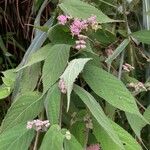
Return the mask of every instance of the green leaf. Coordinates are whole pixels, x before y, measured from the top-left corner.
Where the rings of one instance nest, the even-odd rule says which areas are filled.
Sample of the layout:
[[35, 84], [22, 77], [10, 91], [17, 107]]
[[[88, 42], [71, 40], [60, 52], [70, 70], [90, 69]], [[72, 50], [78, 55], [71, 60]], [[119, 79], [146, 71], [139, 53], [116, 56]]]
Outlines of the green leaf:
[[14, 127], [1, 134], [0, 135], [0, 150], [28, 150], [29, 147], [31, 142], [32, 142], [32, 140], [34, 136], [34, 131], [32, 130], [27, 130], [25, 125], [20, 124], [16, 124], [18, 125]]
[[132, 36], [138, 40], [138, 41], [146, 44], [150, 44], [150, 30], [140, 30], [142, 31], [138, 31], [131, 34], [131, 36]]
[[63, 11], [69, 15], [73, 17], [78, 18], [86, 19], [90, 17], [92, 15], [96, 15], [97, 17], [97, 21], [100, 23], [115, 22], [115, 20], [109, 18], [109, 17], [102, 13], [102, 11], [89, 4], [79, 0], [63, 0], [61, 4], [59, 4], [59, 6], [62, 10]]
[[5, 98], [9, 96], [11, 92], [11, 88], [4, 85], [1, 85], [0, 88], [0, 100]]
[[19, 96], [13, 103], [9, 109], [2, 123], [1, 128], [1, 132], [3, 132], [11, 128], [17, 124], [21, 123], [25, 123], [29, 120], [34, 118], [39, 114], [43, 107], [42, 103], [43, 101], [43, 100], [40, 96], [40, 95], [35, 92], [29, 92]]
[[53, 87], [48, 90], [45, 100], [45, 104], [44, 102], [45, 105], [47, 117], [50, 122], [51, 125], [55, 124], [59, 124], [60, 116], [60, 111], [61, 99], [61, 95], [60, 91], [58, 87], [58, 84], [55, 84]]
[[111, 64], [113, 60], [117, 58], [117, 57], [126, 47], [129, 43], [129, 39], [125, 39], [116, 49], [111, 56], [108, 57], [105, 62], [109, 64]]
[[69, 58], [70, 46], [71, 45], [61, 44], [56, 44], [58, 45], [54, 45], [51, 49], [50, 52], [45, 60], [45, 62], [43, 68], [43, 72], [42, 77], [43, 81], [44, 91], [46, 91], [58, 80], [60, 76], [63, 72], [67, 64]]
[[64, 142], [64, 150], [83, 150], [83, 148], [77, 140], [73, 135], [71, 135], [71, 139], [69, 140], [68, 141], [65, 137]]
[[[111, 121], [113, 128], [119, 137], [122, 143], [125, 150], [142, 150], [142, 149], [136, 140], [126, 131], [118, 125], [115, 122]], [[100, 142], [103, 149], [104, 150], [110, 150], [108, 149], [116, 150], [120, 150], [120, 146], [119, 148], [118, 145], [115, 144], [105, 131], [101, 128], [95, 120], [93, 123], [94, 128], [93, 126], [93, 131], [96, 138], [97, 138], [98, 142]]]
[[42, 142], [40, 149], [41, 150], [49, 150], [47, 149], [54, 150], [62, 150], [63, 148], [63, 141], [65, 136], [61, 133], [61, 130], [59, 126], [57, 125], [52, 125], [45, 135]]
[[31, 54], [31, 55], [28, 60], [26, 64], [20, 68], [17, 69], [17, 71], [18, 71], [24, 68], [32, 65], [41, 61], [45, 60], [48, 55], [48, 52], [49, 54], [52, 46], [52, 44], [48, 44], [44, 46], [37, 51]]
[[86, 105], [92, 114], [93, 116], [97, 121], [103, 128], [107, 133], [109, 136], [113, 141], [115, 143], [121, 148], [123, 147], [118, 137], [112, 127], [107, 117], [104, 113], [101, 107], [100, 106], [91, 94], [86, 91], [82, 88], [78, 86], [74, 86], [74, 90], [75, 92], [81, 99]]
[[[141, 136], [141, 132], [142, 128], [148, 124], [148, 123], [143, 120], [138, 116], [133, 114], [127, 113], [126, 112], [126, 116], [129, 123], [131, 127], [135, 133], [136, 135], [141, 141], [142, 143]], [[150, 105], [145, 111], [143, 116], [150, 124]]]
[[105, 100], [109, 103], [115, 107], [120, 109], [126, 112], [133, 113], [131, 114], [136, 114], [140, 116], [136, 103], [133, 96], [132, 95], [127, 89], [122, 82], [115, 77], [109, 73], [100, 68], [94, 66], [88, 65], [87, 64], [83, 72], [83, 76], [85, 80], [94, 92]]
[[67, 27], [60, 25], [56, 24], [58, 25], [53, 26], [50, 30], [49, 29], [48, 36], [50, 40], [53, 44], [65, 44], [74, 45], [75, 43], [75, 41]]
[[63, 79], [67, 88], [67, 111], [69, 110], [70, 100], [71, 90], [72, 92], [73, 87], [73, 83], [74, 83], [76, 78], [78, 77], [79, 73], [83, 70], [84, 66], [90, 59], [91, 58], [78, 58], [80, 59], [75, 59], [70, 62], [69, 63], [69, 64], [63, 74], [62, 74], [60, 78]]

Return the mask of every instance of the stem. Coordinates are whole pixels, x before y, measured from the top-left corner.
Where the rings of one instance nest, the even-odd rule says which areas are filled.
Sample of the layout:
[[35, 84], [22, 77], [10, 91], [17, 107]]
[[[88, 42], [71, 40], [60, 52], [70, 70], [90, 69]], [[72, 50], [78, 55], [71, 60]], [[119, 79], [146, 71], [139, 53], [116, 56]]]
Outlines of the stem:
[[40, 133], [38, 130], [37, 132], [34, 144], [33, 150], [37, 150], [38, 141]]
[[85, 135], [85, 141], [84, 146], [84, 150], [86, 150], [87, 145], [88, 141], [89, 129], [90, 128], [86, 128]]

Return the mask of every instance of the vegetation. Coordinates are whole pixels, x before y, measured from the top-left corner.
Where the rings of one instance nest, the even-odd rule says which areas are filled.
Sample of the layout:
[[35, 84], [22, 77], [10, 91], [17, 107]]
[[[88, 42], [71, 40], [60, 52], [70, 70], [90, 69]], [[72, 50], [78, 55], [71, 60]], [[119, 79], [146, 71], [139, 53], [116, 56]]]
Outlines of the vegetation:
[[0, 49], [1, 53], [0, 60], [1, 77], [0, 96], [0, 150], [8, 150], [12, 149], [17, 150], [54, 150], [100, 150], [145, 150], [150, 149], [150, 129], [149, 125], [150, 121], [150, 56], [149, 48], [150, 40], [150, 4], [149, 0], [64, 0], [15, 0], [11, 1], [7, 0], [0, 0]]

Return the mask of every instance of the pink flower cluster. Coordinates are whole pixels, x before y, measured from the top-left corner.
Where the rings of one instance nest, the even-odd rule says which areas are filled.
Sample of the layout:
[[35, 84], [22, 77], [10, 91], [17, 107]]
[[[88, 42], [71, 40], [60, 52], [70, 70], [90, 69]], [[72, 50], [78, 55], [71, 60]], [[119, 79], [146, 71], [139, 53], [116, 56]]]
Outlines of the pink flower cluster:
[[65, 84], [64, 79], [60, 79], [59, 82], [58, 86], [62, 93], [65, 94], [67, 93], [67, 89]]
[[26, 125], [27, 129], [32, 129], [32, 128], [36, 130], [37, 131], [46, 131], [47, 129], [50, 125], [49, 120], [42, 121], [38, 119], [37, 120], [29, 121], [27, 123], [27, 127]]
[[96, 20], [96, 16], [92, 16], [89, 18], [85, 20], [80, 19], [76, 18], [74, 18], [74, 19], [68, 16], [64, 15], [61, 15], [57, 17], [59, 24], [65, 25], [68, 21], [70, 23], [69, 25], [70, 31], [72, 35], [73, 36], [77, 36], [78, 40], [77, 39], [75, 48], [79, 50], [79, 49], [83, 49], [86, 48], [86, 43], [85, 39], [88, 37], [81, 34], [83, 32], [81, 31], [86, 31], [90, 28], [95, 29], [95, 31], [98, 27], [98, 24]]
[[148, 91], [147, 90], [143, 83], [141, 82], [137, 82], [139, 83], [130, 83], [129, 82], [128, 87], [134, 88], [135, 91], [138, 92], [142, 90]]
[[95, 145], [90, 145], [89, 148], [88, 146], [86, 150], [100, 150], [100, 148], [99, 144], [93, 144]]
[[129, 72], [134, 69], [134, 67], [127, 63], [126, 62], [123, 66], [123, 70], [127, 72]]

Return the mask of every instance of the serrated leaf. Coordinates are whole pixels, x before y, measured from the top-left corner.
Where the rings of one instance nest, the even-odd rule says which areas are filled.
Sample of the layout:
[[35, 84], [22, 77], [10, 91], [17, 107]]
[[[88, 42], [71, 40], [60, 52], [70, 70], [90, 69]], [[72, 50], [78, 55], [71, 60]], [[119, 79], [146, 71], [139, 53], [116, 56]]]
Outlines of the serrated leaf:
[[43, 68], [43, 72], [42, 77], [43, 81], [44, 91], [46, 91], [58, 80], [60, 76], [63, 72], [67, 64], [69, 58], [70, 46], [71, 45], [61, 44], [57, 44], [52, 47], [50, 51], [51, 51], [51, 54], [50, 52], [45, 60], [45, 62]]
[[82, 88], [78, 86], [74, 86], [74, 90], [75, 92], [81, 99], [86, 105], [92, 114], [93, 116], [97, 121], [103, 128], [107, 133], [114, 143], [116, 143], [120, 148], [121, 149], [123, 148], [123, 144], [122, 146], [121, 142], [116, 134], [109, 121], [107, 117], [104, 113], [101, 107], [100, 106], [91, 94], [86, 91]]
[[[122, 143], [125, 150], [142, 150], [142, 149], [136, 140], [126, 131], [114, 122], [112, 120], [111, 123], [113, 127], [113, 128], [119, 137]], [[100, 142], [103, 149], [104, 150], [110, 150], [108, 149], [116, 150], [120, 150], [120, 149], [112, 140], [105, 131], [101, 128], [96, 121], [93, 122], [94, 126], [93, 131], [96, 138], [97, 138], [98, 142]]]
[[60, 91], [58, 87], [58, 84], [55, 84], [53, 87], [48, 90], [45, 100], [44, 104], [45, 104], [46, 111], [47, 117], [50, 122], [51, 125], [55, 124], [59, 124], [60, 116], [60, 111], [61, 99], [61, 95]]
[[34, 131], [32, 130], [27, 130], [25, 125], [20, 124], [16, 124], [18, 125], [8, 130], [1, 134], [0, 135], [0, 150], [28, 150], [30, 144], [34, 136]]
[[79, 0], [63, 0], [61, 4], [59, 4], [59, 6], [64, 12], [73, 17], [78, 18], [86, 19], [90, 17], [92, 15], [96, 15], [97, 17], [97, 21], [100, 23], [115, 22], [115, 20], [111, 19], [107, 16], [100, 10], [89, 4]]
[[61, 133], [61, 130], [59, 126], [58, 125], [55, 125], [51, 126], [49, 130], [47, 132], [44, 137], [41, 145], [40, 150], [49, 150], [47, 149], [54, 150], [62, 150], [63, 148], [63, 141], [65, 136]]
[[64, 142], [64, 150], [83, 150], [83, 148], [77, 140], [73, 135], [71, 135], [71, 139], [69, 140], [68, 141], [65, 137]]
[[125, 39], [115, 50], [112, 55], [111, 55], [107, 58], [105, 62], [109, 64], [111, 64], [114, 59], [117, 58], [117, 57], [126, 47], [129, 43], [129, 39]]
[[43, 101], [43, 100], [40, 95], [35, 92], [29, 92], [19, 96], [13, 103], [9, 109], [2, 123], [0, 131], [3, 132], [13, 127], [17, 124], [21, 123], [25, 123], [29, 120], [34, 118], [39, 114], [43, 107], [42, 103]]
[[150, 44], [150, 30], [140, 30], [142, 31], [138, 31], [131, 34], [131, 36], [132, 36], [138, 40], [138, 41], [146, 44]]
[[107, 72], [100, 68], [94, 66], [88, 65], [87, 64], [83, 72], [83, 76], [85, 80], [94, 92], [105, 100], [109, 103], [115, 107], [127, 112], [141, 116], [140, 115], [136, 103], [133, 96], [132, 95], [127, 89], [122, 82], [115, 77], [111, 74]]
[[69, 109], [70, 101], [70, 97], [73, 87], [73, 83], [74, 83], [76, 78], [78, 77], [79, 73], [83, 70], [84, 66], [91, 58], [78, 58], [80, 59], [75, 59], [70, 62], [69, 63], [69, 64], [64, 72], [61, 76], [60, 79], [63, 79], [65, 83], [67, 90], [67, 112]]
[[11, 92], [11, 88], [4, 85], [1, 85], [0, 88], [0, 100], [5, 98], [9, 96]]
[[52, 44], [48, 44], [44, 46], [37, 51], [33, 53], [32, 53], [28, 60], [26, 64], [20, 68], [17, 69], [17, 71], [21, 70], [22, 69], [30, 66], [34, 64], [44, 60], [44, 58], [45, 60], [48, 55], [48, 52], [49, 54], [52, 46]]

